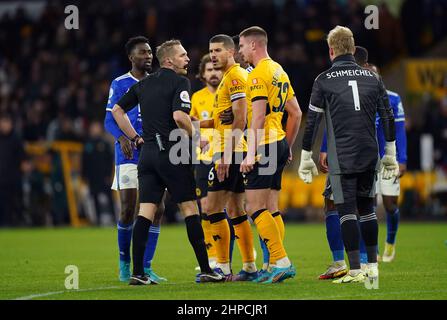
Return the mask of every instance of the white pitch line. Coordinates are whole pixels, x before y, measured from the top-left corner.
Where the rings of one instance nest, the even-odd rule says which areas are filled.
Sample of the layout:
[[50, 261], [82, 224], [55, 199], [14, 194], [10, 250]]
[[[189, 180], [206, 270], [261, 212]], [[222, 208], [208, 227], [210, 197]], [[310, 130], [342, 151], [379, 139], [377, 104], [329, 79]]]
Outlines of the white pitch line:
[[[307, 297], [295, 299], [290, 300], [318, 300], [337, 299], [363, 297], [367, 296], [370, 291], [371, 297], [378, 296], [382, 296], [399, 294], [420, 293], [442, 293], [447, 292], [447, 290], [433, 290], [411, 291], [401, 291], [385, 292], [380, 290], [366, 290], [365, 294], [357, 295], [359, 294], [347, 295], [337, 295], [321, 297], [322, 296], [314, 297]], [[83, 289], [71, 290], [57, 291], [44, 293], [25, 296], [14, 299], [15, 300], [31, 300], [35, 298], [38, 298], [67, 293], [82, 292], [95, 291], [115, 289], [123, 288], [118, 286], [112, 286], [110, 287], [104, 287]], [[163, 284], [162, 286], [170, 285], [187, 284], [186, 283], [175, 283]]]
[[15, 300], [31, 300], [35, 298], [39, 298], [49, 296], [61, 294], [66, 293], [80, 292], [84, 292], [102, 290], [104, 290], [117, 289], [121, 287], [116, 286], [113, 286], [109, 287], [101, 287], [97, 288], [79, 289], [70, 290], [58, 291], [44, 293], [31, 295], [16, 298]]

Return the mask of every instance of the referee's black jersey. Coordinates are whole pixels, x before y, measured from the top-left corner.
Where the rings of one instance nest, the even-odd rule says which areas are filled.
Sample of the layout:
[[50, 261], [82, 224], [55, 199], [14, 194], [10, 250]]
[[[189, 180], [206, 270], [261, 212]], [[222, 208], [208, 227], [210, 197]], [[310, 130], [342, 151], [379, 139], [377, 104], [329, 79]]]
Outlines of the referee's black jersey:
[[376, 112], [380, 116], [384, 131], [386, 141], [395, 141], [394, 117], [389, 104], [387, 92], [381, 79], [377, 74], [356, 64], [353, 55], [348, 54], [334, 58], [332, 67], [318, 76], [315, 80], [312, 91], [306, 127], [303, 140], [303, 149], [309, 151], [322, 114], [325, 116], [327, 135], [329, 172], [333, 174], [345, 174], [358, 173], [378, 169], [378, 146], [376, 136]]
[[188, 79], [175, 73], [173, 70], [166, 68], [161, 68], [156, 72], [151, 74], [131, 87], [127, 93], [121, 97], [117, 103], [124, 111], [128, 111], [138, 104], [139, 104], [142, 121], [143, 134], [142, 136], [145, 141], [154, 141], [157, 133], [161, 135], [162, 140], [168, 141], [170, 132], [178, 127], [173, 118], [173, 112], [179, 110], [189, 114], [191, 109], [190, 94], [190, 83]]

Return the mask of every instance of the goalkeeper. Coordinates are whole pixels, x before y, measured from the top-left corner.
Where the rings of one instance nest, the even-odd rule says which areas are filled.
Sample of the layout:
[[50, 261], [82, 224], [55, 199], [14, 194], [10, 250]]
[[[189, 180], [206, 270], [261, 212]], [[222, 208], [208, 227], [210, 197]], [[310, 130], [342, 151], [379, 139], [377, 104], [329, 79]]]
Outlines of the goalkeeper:
[[[348, 28], [337, 26], [328, 34], [329, 55], [333, 64], [330, 69], [320, 74], [315, 80], [311, 95], [306, 127], [304, 134], [299, 175], [304, 182], [311, 183], [313, 175], [319, 174], [312, 158], [312, 141], [323, 113], [325, 116], [328, 150], [329, 177], [336, 207], [339, 213], [343, 240], [349, 260], [350, 270], [345, 276], [333, 282], [338, 283], [363, 282], [366, 276], [375, 288], [378, 283], [377, 247], [378, 229], [377, 219], [374, 208], [375, 185], [380, 162], [376, 137], [375, 114], [379, 114], [383, 127], [386, 141], [385, 154], [382, 160], [382, 169], [380, 173], [383, 179], [390, 179], [398, 175], [399, 169], [396, 159], [395, 132], [394, 117], [389, 104], [387, 92], [381, 79], [374, 73], [357, 65], [353, 56], [355, 49], [353, 34]], [[365, 274], [361, 272], [360, 265], [359, 240], [360, 236], [357, 211], [360, 217], [362, 238], [365, 242], [368, 259], [368, 263]]]

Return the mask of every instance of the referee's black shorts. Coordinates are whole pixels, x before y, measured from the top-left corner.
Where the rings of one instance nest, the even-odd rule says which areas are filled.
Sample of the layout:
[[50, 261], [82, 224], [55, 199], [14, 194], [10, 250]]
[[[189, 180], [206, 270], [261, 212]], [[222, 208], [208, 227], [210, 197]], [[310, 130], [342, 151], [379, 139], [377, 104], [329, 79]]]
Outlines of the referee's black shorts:
[[139, 193], [140, 203], [160, 203], [166, 187], [175, 203], [180, 203], [193, 200], [196, 200], [195, 183], [193, 171], [191, 164], [172, 164], [169, 158], [169, 148], [165, 151], [160, 151], [156, 143], [149, 141], [142, 146], [138, 166]]
[[376, 189], [377, 173], [375, 170], [365, 172], [349, 174], [328, 175], [328, 178], [323, 196], [328, 199], [333, 200], [335, 204], [349, 203], [357, 201], [357, 197], [365, 197], [374, 198]]
[[201, 161], [199, 161], [201, 162], [195, 165], [194, 166], [194, 172], [196, 184], [196, 194], [198, 198], [203, 198], [207, 196], [208, 190], [208, 177], [210, 173], [210, 171], [214, 165], [215, 164], [211, 163], [208, 164]]
[[281, 140], [258, 148], [258, 152], [261, 156], [261, 160], [255, 164], [253, 170], [246, 175], [246, 181], [245, 188], [248, 190], [264, 189], [281, 190], [282, 173], [289, 156], [289, 147], [285, 138]]

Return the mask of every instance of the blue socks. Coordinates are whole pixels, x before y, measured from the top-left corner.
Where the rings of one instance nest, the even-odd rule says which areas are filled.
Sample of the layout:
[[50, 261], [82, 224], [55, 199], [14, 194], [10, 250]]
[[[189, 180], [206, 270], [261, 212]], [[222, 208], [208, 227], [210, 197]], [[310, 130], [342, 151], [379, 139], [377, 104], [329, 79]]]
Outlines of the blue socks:
[[263, 242], [261, 237], [259, 237], [260, 244], [263, 254], [263, 264], [267, 265], [269, 264], [269, 260], [270, 256], [269, 251], [265, 243]]
[[145, 269], [150, 268], [151, 268], [151, 263], [154, 256], [160, 232], [160, 226], [152, 225], [150, 226], [148, 240], [146, 246], [144, 256], [144, 263], [143, 265]]
[[398, 207], [394, 212], [386, 212], [387, 220], [387, 238], [386, 242], [390, 244], [394, 244], [395, 242], [397, 232], [398, 228], [400, 215]]
[[[117, 225], [118, 233], [118, 238], [119, 256], [121, 261], [130, 262], [131, 261], [130, 254], [131, 238], [132, 240], [133, 223], [129, 224], [123, 224], [120, 220]], [[157, 244], [160, 231], [160, 226], [156, 226], [152, 225], [149, 230], [148, 242], [145, 249], [144, 258], [144, 268], [150, 268]]]
[[326, 230], [327, 238], [333, 257], [333, 261], [344, 260], [344, 246], [342, 237], [339, 216], [338, 211], [328, 211], [326, 214]]
[[133, 223], [129, 224], [123, 224], [123, 223], [119, 221], [117, 225], [118, 235], [118, 237], [119, 257], [121, 261], [129, 262], [129, 264], [131, 259], [130, 256], [130, 248], [132, 236]]
[[230, 264], [232, 261], [233, 252], [235, 240], [235, 233], [233, 225], [231, 220], [227, 214], [226, 217], [226, 218], [228, 222], [230, 231], [230, 245], [229, 250], [230, 250], [229, 254], [230, 260]]
[[[368, 259], [367, 255], [366, 246], [361, 234], [360, 232], [360, 248], [359, 246], [360, 252], [360, 260], [361, 264], [366, 264], [368, 263]], [[361, 221], [360, 224], [362, 223]]]

